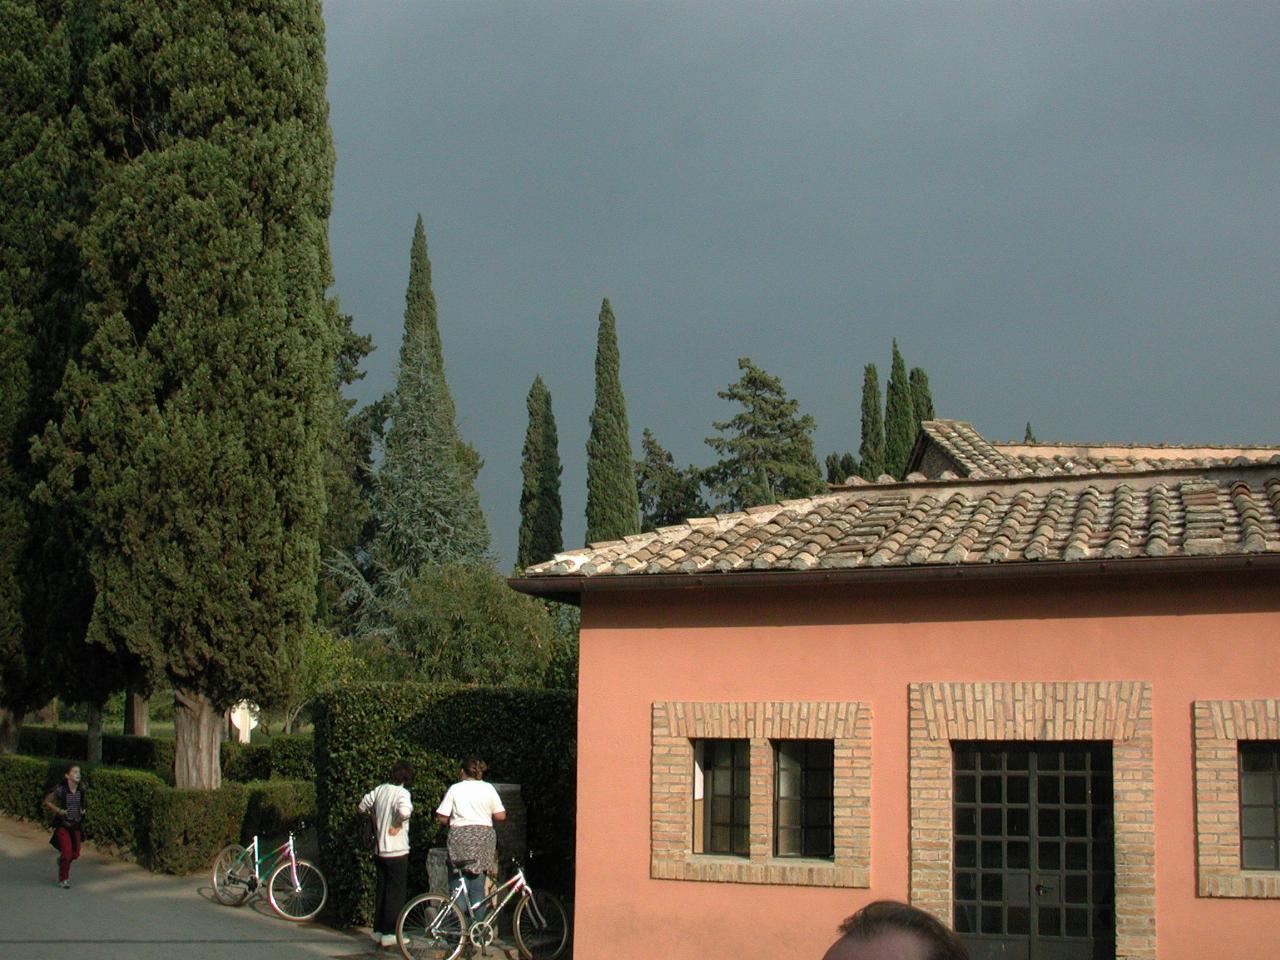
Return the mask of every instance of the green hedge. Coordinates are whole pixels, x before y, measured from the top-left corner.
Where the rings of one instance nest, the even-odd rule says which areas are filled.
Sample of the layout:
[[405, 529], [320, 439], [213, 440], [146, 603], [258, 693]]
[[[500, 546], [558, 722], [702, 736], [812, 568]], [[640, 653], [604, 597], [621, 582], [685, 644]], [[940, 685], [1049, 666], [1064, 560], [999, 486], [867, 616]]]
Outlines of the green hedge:
[[367, 922], [372, 908], [373, 878], [371, 860], [359, 846], [356, 805], [363, 794], [383, 780], [390, 765], [401, 758], [415, 764], [417, 772], [413, 793], [420, 814], [414, 820], [410, 888], [426, 885], [418, 863], [437, 839], [438, 830], [429, 814], [455, 777], [460, 757], [476, 754], [489, 764], [487, 780], [520, 783], [527, 810], [531, 876], [535, 882], [571, 895], [575, 830], [576, 740], [576, 699], [573, 692], [500, 688], [443, 688], [417, 684], [353, 683], [324, 696], [313, 707], [321, 856], [337, 918], [346, 922]]
[[[314, 780], [315, 775], [313, 738], [310, 734], [278, 735], [270, 741], [243, 745], [231, 740], [222, 742], [221, 761], [223, 779], [243, 783], [269, 779], [296, 780]], [[150, 771], [169, 783], [173, 783], [174, 743], [172, 738], [103, 734], [103, 765]], [[18, 752], [24, 755], [81, 758], [87, 756], [87, 734], [81, 730], [67, 730], [35, 726], [23, 726], [19, 734]]]
[[[85, 837], [132, 856], [156, 871], [184, 874], [206, 869], [219, 849], [227, 843], [247, 840], [254, 834], [276, 838], [305, 821], [315, 823], [315, 789], [313, 783], [275, 780], [244, 784], [228, 783], [217, 791], [182, 791], [173, 789], [152, 774], [143, 771], [118, 769], [81, 764], [88, 802], [85, 821]], [[59, 781], [69, 761], [0, 754], [0, 810], [22, 818], [48, 822], [41, 800]]]

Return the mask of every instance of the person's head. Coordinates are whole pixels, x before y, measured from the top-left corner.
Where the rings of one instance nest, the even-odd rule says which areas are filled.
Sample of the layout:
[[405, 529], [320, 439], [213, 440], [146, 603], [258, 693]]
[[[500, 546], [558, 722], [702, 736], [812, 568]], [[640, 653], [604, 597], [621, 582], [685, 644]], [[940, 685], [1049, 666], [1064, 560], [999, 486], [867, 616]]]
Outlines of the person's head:
[[414, 775], [414, 769], [410, 763], [403, 761], [399, 761], [392, 767], [388, 778], [390, 782], [407, 788], [412, 786]]
[[839, 927], [841, 936], [828, 950], [822, 960], [967, 960], [966, 950], [955, 933], [929, 913], [902, 902], [882, 900], [868, 904], [846, 919]]
[[74, 788], [81, 781], [81, 769], [79, 765], [72, 763], [66, 769], [64, 775], [68, 785]]
[[463, 760], [460, 771], [463, 779], [483, 780], [487, 765], [481, 760], [477, 758], [471, 757]]

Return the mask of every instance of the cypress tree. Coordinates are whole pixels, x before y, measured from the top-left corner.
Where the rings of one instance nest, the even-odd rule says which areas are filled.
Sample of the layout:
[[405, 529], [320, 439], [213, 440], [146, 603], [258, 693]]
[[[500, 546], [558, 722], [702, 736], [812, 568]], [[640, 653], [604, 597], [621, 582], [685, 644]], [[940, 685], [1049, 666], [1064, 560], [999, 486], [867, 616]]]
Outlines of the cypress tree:
[[927, 373], [921, 367], [915, 367], [910, 370], [909, 381], [915, 422], [917, 431], [919, 423], [935, 418], [934, 410]]
[[861, 441], [859, 451], [859, 472], [862, 477], [873, 481], [885, 471], [884, 455], [885, 439], [882, 412], [882, 401], [876, 366], [871, 362], [865, 366], [861, 406]]
[[859, 465], [856, 458], [850, 453], [841, 454], [837, 452], [833, 452], [827, 455], [825, 462], [827, 478], [827, 482], [831, 484], [843, 484], [848, 477], [858, 474], [859, 470]]
[[376, 561], [385, 569], [414, 571], [428, 563], [487, 564], [490, 539], [474, 481], [480, 459], [460, 441], [455, 424], [455, 408], [446, 379], [425, 233], [421, 216], [417, 218], [411, 248], [403, 335], [395, 390], [390, 398], [384, 462], [376, 481], [376, 512], [378, 529], [373, 549]]
[[1024, 443], [1037, 443], [1038, 441], [1032, 429], [1031, 422], [1027, 420], [1024, 433]]
[[891, 372], [886, 390], [885, 425], [885, 472], [896, 478], [902, 478], [916, 434], [916, 424], [910, 387], [906, 368], [895, 339], [893, 343]]
[[84, 237], [87, 345], [65, 379], [66, 410], [44, 445], [54, 484], [77, 497], [87, 529], [87, 565], [96, 589], [88, 641], [138, 659], [146, 676], [163, 675], [175, 690], [175, 782], [180, 789], [217, 787], [223, 710], [242, 697], [269, 703], [282, 687], [281, 654], [309, 628], [316, 603], [318, 547], [325, 505], [324, 452], [334, 413], [331, 384], [337, 333], [323, 294], [331, 279], [327, 237], [333, 161], [325, 93], [323, 20], [319, 0], [284, 0], [259, 8], [217, 7], [195, 0], [120, 0], [92, 8], [94, 46], [86, 50], [86, 123], [91, 153], [101, 160]]
[[640, 501], [643, 531], [651, 531], [660, 527], [682, 523], [690, 517], [702, 516], [710, 511], [701, 495], [701, 471], [694, 467], [678, 468], [671, 453], [663, 448], [649, 429], [645, 427], [642, 437], [643, 459], [636, 462], [636, 479]]
[[588, 543], [620, 539], [640, 531], [638, 493], [636, 487], [625, 402], [620, 379], [620, 361], [614, 316], [608, 298], [603, 300], [599, 316], [595, 370], [595, 402], [590, 418], [590, 432], [587, 444], [587, 470], [586, 539]]
[[824, 490], [822, 475], [814, 455], [811, 436], [815, 426], [812, 416], [798, 413], [798, 401], [788, 398], [780, 381], [755, 365], [749, 358], [739, 358], [738, 365], [743, 372], [739, 380], [717, 394], [720, 398], [741, 404], [743, 410], [728, 420], [714, 423], [714, 428], [728, 436], [706, 438], [721, 459], [706, 472], [708, 486], [732, 511], [786, 499], [810, 497]]
[[55, 305], [59, 265], [65, 259], [58, 240], [67, 192], [66, 176], [70, 162], [67, 123], [70, 100], [70, 45], [59, 5], [25, 0], [0, 0], [0, 23], [5, 24], [5, 44], [0, 50], [0, 195], [7, 199], [0, 206], [0, 752], [12, 751], [23, 715], [48, 697], [51, 675], [43, 663], [50, 637], [40, 635], [37, 619], [46, 606], [37, 594], [39, 570], [32, 562], [41, 542], [33, 535], [34, 511], [30, 498], [37, 476], [29, 455], [30, 440], [51, 414], [52, 393], [60, 379], [66, 351], [59, 346]]
[[535, 377], [527, 398], [528, 425], [522, 455], [522, 488], [520, 506], [521, 521], [516, 565], [519, 570], [547, 560], [563, 549], [560, 479], [562, 468], [558, 452], [558, 437], [550, 393], [539, 375]]

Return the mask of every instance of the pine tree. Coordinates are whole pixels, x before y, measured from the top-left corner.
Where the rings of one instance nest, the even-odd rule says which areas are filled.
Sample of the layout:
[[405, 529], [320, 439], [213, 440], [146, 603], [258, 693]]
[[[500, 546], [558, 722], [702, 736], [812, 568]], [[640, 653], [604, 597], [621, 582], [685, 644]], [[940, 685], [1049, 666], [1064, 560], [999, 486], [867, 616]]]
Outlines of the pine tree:
[[376, 482], [376, 514], [378, 529], [373, 548], [375, 560], [383, 569], [415, 571], [425, 563], [488, 563], [490, 539], [474, 482], [478, 458], [470, 459], [456, 431], [455, 408], [445, 377], [435, 298], [431, 286], [431, 270], [422, 218], [417, 218], [410, 253], [410, 272], [396, 386], [390, 399], [384, 461]]
[[740, 358], [737, 365], [743, 373], [739, 380], [717, 394], [720, 398], [741, 404], [743, 410], [728, 420], [714, 423], [713, 428], [728, 435], [705, 439], [721, 458], [706, 473], [708, 487], [732, 510], [788, 499], [810, 497], [824, 490], [822, 475], [814, 455], [811, 436], [815, 424], [811, 415], [798, 413], [798, 401], [788, 398], [780, 381], [755, 365], [749, 358]]
[[599, 316], [595, 373], [595, 402], [590, 418], [590, 432], [587, 444], [587, 470], [586, 539], [588, 543], [620, 539], [640, 531], [638, 493], [636, 488], [625, 402], [620, 379], [620, 361], [614, 316], [608, 298], [603, 300]]
[[519, 570], [548, 560], [563, 549], [560, 479], [562, 468], [558, 452], [558, 434], [553, 412], [551, 395], [540, 376], [535, 377], [527, 398], [528, 425], [522, 455], [522, 488], [520, 506], [521, 519], [516, 565]]
[[885, 441], [881, 394], [876, 366], [872, 363], [865, 366], [861, 407], [861, 441], [859, 451], [859, 473], [863, 478], [874, 481], [885, 472]]
[[319, 0], [283, 0], [254, 10], [183, 0], [161, 5], [141, 0], [90, 7], [85, 53], [87, 153], [100, 161], [83, 243], [86, 347], [65, 380], [66, 410], [41, 447], [54, 488], [76, 498], [87, 532], [87, 566], [96, 590], [88, 641], [138, 660], [147, 676], [163, 675], [175, 690], [175, 782], [181, 789], [218, 787], [222, 711], [242, 697], [268, 703], [282, 687], [281, 653], [311, 628], [325, 499], [324, 452], [333, 420], [332, 380], [337, 333], [323, 294], [331, 279], [327, 240], [333, 161], [325, 92], [323, 21]]
[[885, 472], [896, 478], [903, 476], [917, 432], [912, 396], [905, 365], [895, 339], [893, 343], [891, 372], [886, 391], [885, 424]]
[[1031, 422], [1027, 420], [1024, 433], [1024, 443], [1039, 443], [1032, 429]]
[[704, 516], [710, 511], [701, 495], [701, 471], [695, 467], [678, 468], [671, 453], [661, 446], [649, 429], [645, 427], [642, 437], [643, 459], [636, 463], [636, 482], [639, 493], [642, 531], [651, 531], [663, 526], [679, 524], [691, 517]]
[[909, 381], [915, 422], [917, 431], [919, 423], [935, 419], [934, 410], [927, 373], [921, 367], [915, 367], [910, 370]]

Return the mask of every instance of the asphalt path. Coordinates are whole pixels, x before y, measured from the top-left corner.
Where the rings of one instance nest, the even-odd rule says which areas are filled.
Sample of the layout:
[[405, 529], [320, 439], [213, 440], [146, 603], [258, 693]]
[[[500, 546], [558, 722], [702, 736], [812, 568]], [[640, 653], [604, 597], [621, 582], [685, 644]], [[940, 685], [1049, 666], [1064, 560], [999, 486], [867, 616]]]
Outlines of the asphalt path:
[[367, 934], [345, 933], [316, 923], [294, 924], [279, 919], [262, 897], [254, 897], [241, 907], [226, 907], [213, 900], [208, 876], [175, 877], [150, 873], [137, 865], [113, 860], [87, 846], [72, 867], [70, 890], [57, 887], [57, 854], [48, 844], [49, 831], [38, 825], [0, 817], [0, 956], [7, 960], [66, 960], [71, 957], [99, 960], [169, 960], [179, 957], [207, 960], [357, 960], [398, 957], [398, 952], [374, 949]]

